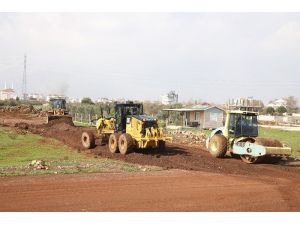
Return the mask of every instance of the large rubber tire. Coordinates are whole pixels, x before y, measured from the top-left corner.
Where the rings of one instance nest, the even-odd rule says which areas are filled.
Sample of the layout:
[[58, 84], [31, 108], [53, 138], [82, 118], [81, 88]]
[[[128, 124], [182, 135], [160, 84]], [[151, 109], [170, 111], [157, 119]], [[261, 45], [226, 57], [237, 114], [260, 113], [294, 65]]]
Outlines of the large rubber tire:
[[132, 151], [134, 146], [133, 139], [131, 136], [131, 135], [125, 133], [121, 135], [118, 142], [119, 146], [119, 149], [120, 153], [124, 155]]
[[89, 131], [85, 131], [87, 132], [83, 132], [82, 135], [81, 139], [83, 147], [86, 149], [89, 149], [94, 147], [95, 145], [95, 138], [93, 133]]
[[220, 134], [215, 134], [209, 141], [208, 148], [211, 155], [216, 158], [223, 158], [225, 155], [227, 151], [227, 140], [225, 136]]
[[115, 153], [119, 152], [118, 144], [119, 136], [121, 136], [117, 133], [114, 133], [110, 135], [109, 138], [108, 144], [109, 150], [111, 153]]

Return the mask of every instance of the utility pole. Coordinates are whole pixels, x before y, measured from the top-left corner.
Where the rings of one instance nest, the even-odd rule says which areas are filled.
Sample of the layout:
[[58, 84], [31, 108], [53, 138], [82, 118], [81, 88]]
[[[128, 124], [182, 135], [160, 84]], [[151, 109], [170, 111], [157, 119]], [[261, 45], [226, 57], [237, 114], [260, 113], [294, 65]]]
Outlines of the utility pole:
[[23, 100], [26, 100], [27, 98], [27, 84], [26, 69], [26, 59], [27, 57], [25, 53], [24, 55], [24, 63], [23, 76], [22, 91]]

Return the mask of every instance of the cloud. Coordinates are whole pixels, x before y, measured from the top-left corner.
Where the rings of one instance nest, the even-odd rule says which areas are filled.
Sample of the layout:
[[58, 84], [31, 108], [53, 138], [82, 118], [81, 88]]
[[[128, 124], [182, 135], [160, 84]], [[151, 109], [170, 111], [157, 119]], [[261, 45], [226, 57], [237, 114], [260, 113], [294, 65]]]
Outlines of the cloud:
[[[22, 56], [26, 51], [28, 56], [28, 87], [31, 92], [45, 92], [60, 91], [61, 84], [67, 84], [67, 92], [70, 96], [115, 97], [158, 99], [161, 94], [174, 89], [180, 93], [180, 99], [200, 98], [210, 101], [222, 102], [228, 98], [248, 95], [265, 99], [278, 97], [283, 93], [293, 94], [300, 79], [294, 76], [300, 73], [299, 59], [299, 32], [300, 14], [220, 13], [0, 13], [0, 73], [1, 81], [14, 82], [21, 91], [23, 63]], [[277, 91], [278, 83], [282, 84], [283, 88]]]

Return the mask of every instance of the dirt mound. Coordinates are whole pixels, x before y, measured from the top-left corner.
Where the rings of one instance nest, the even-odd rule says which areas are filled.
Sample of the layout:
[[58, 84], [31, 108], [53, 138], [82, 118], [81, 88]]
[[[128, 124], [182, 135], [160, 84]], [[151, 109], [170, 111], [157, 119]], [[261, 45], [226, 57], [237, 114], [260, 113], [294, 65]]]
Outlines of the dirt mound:
[[32, 113], [35, 114], [39, 112], [41, 110], [37, 110], [31, 105], [21, 105], [19, 106], [6, 106], [0, 109], [1, 112], [10, 112], [17, 113], [28, 114]]
[[276, 139], [270, 138], [256, 138], [255, 143], [261, 145], [269, 147], [283, 147], [282, 143]]
[[16, 127], [18, 128], [27, 130], [29, 127], [29, 125], [27, 123], [21, 122], [20, 123], [16, 123], [15, 126]]
[[62, 117], [58, 117], [48, 122], [48, 126], [49, 124], [50, 126], [59, 124], [60, 125], [67, 124], [71, 126], [74, 126], [74, 124], [72, 120], [72, 117], [68, 116], [60, 116]]
[[173, 140], [173, 143], [185, 144], [192, 145], [196, 146], [205, 147], [205, 144], [207, 137], [205, 133], [194, 134], [193, 132], [189, 131], [180, 131], [176, 130], [174, 131], [170, 131], [168, 134], [172, 136]]
[[72, 125], [66, 123], [62, 120], [58, 121], [55, 121], [50, 124], [31, 126], [29, 126], [29, 130], [33, 133], [39, 134], [44, 136], [47, 137], [54, 138], [58, 140], [71, 147], [78, 149], [83, 149], [81, 142], [81, 136], [83, 131], [89, 130], [88, 128], [84, 128], [76, 127]]

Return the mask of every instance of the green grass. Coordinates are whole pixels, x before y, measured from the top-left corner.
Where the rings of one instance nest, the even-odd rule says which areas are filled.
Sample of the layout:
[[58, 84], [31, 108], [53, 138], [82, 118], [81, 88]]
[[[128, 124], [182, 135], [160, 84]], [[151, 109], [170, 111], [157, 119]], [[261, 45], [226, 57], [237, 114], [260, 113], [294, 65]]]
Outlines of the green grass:
[[283, 143], [287, 145], [293, 149], [293, 155], [298, 158], [300, 158], [300, 132], [298, 131], [287, 131], [278, 129], [270, 128], [266, 128], [260, 127], [259, 130], [259, 136], [262, 137], [269, 138], [273, 138], [277, 139]]
[[[86, 156], [84, 153], [80, 153], [74, 150], [54, 139], [46, 138], [32, 134], [18, 134], [11, 130], [0, 127], [0, 176], [28, 175], [43, 174], [71, 173], [86, 172], [133, 172], [154, 170], [158, 170], [160, 168], [135, 165], [115, 160], [99, 158], [94, 158]], [[49, 170], [35, 170], [31, 167], [29, 165], [32, 160], [44, 160], [49, 168]]]
[[75, 126], [88, 127], [95, 127], [95, 125], [91, 125], [88, 123], [83, 123], [85, 122], [82, 123], [77, 121], [73, 121], [73, 122]]

